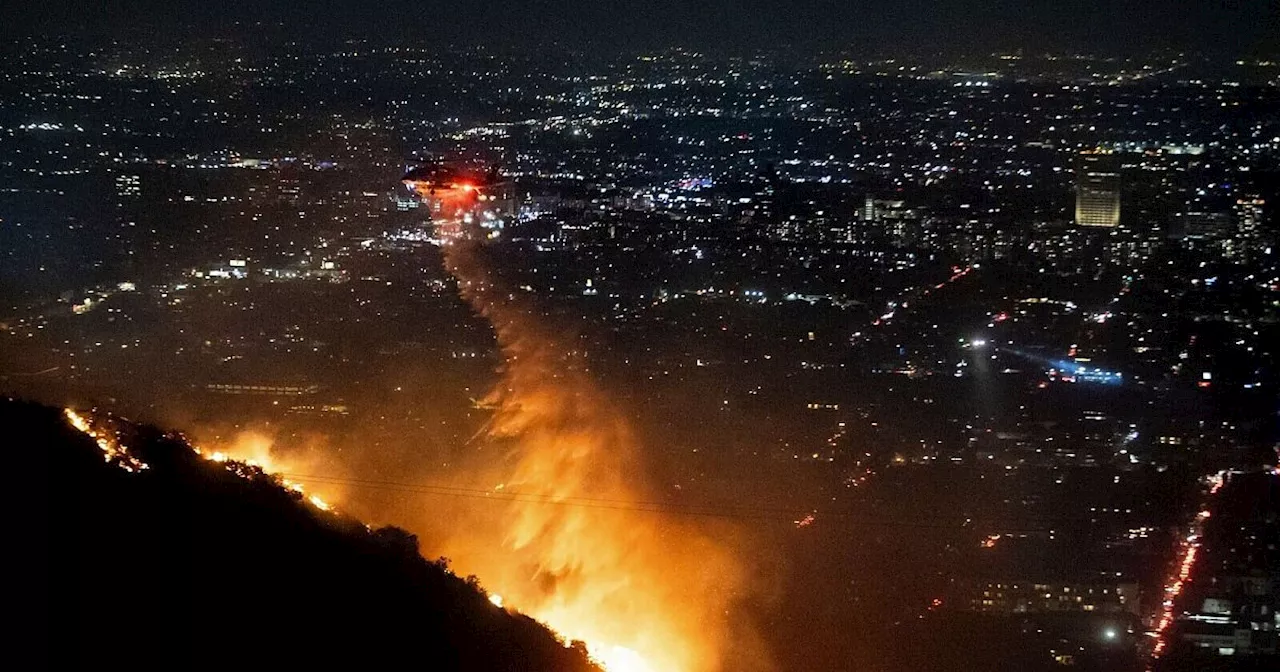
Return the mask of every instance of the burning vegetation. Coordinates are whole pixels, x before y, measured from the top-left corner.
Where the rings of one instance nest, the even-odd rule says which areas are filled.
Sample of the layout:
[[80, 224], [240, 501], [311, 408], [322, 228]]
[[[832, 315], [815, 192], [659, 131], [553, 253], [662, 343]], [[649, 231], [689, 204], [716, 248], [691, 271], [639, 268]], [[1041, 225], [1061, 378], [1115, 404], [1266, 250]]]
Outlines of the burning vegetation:
[[456, 577], [445, 559], [429, 562], [418, 554], [416, 537], [396, 528], [371, 528], [308, 497], [257, 466], [191, 448], [183, 438], [107, 415], [0, 400], [0, 423], [10, 432], [9, 459], [28, 477], [18, 490], [30, 496], [36, 527], [29, 532], [18, 575], [30, 578], [13, 599], [23, 614], [19, 652], [31, 647], [31, 660], [47, 660], [53, 668], [212, 669], [318, 668], [387, 669], [417, 660], [436, 670], [514, 669], [565, 672], [597, 671], [581, 644], [568, 646], [530, 617], [495, 606], [474, 577]]
[[611, 672], [707, 672], [722, 669], [731, 639], [738, 650], [734, 665], [768, 665], [752, 634], [735, 621], [735, 604], [745, 597], [746, 571], [726, 529], [714, 530], [635, 507], [648, 496], [644, 466], [632, 431], [623, 416], [587, 375], [585, 357], [575, 338], [544, 319], [532, 294], [507, 286], [488, 259], [477, 217], [470, 217], [476, 203], [420, 190], [424, 199], [439, 201], [437, 227], [464, 225], [462, 235], [449, 238], [443, 247], [446, 266], [456, 279], [464, 299], [491, 323], [505, 360], [500, 380], [484, 401], [494, 414], [475, 441], [479, 446], [501, 449], [502, 461], [477, 469], [474, 481], [494, 483], [494, 493], [519, 494], [500, 507], [472, 507], [444, 542], [448, 554], [499, 591], [505, 604], [536, 617], [570, 640], [584, 640], [592, 656]]
[[[734, 528], [725, 523], [677, 517], [656, 505], [636, 438], [625, 417], [592, 380], [576, 338], [543, 318], [531, 293], [507, 287], [489, 262], [477, 218], [466, 216], [485, 202], [469, 193], [437, 189], [421, 195], [439, 201], [437, 227], [454, 233], [441, 237], [446, 267], [456, 278], [463, 298], [492, 325], [505, 362], [496, 385], [479, 404], [493, 413], [470, 446], [484, 458], [469, 460], [455, 482], [467, 485], [467, 497], [408, 514], [353, 497], [352, 508], [431, 534], [430, 545], [493, 590], [485, 596], [485, 608], [520, 619], [531, 617], [553, 628], [563, 651], [584, 656], [610, 672], [714, 672], [724, 669], [770, 669], [770, 664], [757, 637], [736, 609], [747, 596], [748, 573]], [[332, 454], [318, 460], [273, 452], [271, 435], [240, 431], [198, 447], [179, 434], [163, 439], [171, 445], [190, 445], [192, 455], [251, 485], [270, 484], [310, 509], [313, 518], [382, 540], [386, 535], [335, 511], [329, 498], [367, 475], [352, 467], [336, 478]], [[130, 449], [130, 424], [67, 408], [64, 419], [95, 442], [108, 463], [135, 474], [151, 468], [144, 451]]]

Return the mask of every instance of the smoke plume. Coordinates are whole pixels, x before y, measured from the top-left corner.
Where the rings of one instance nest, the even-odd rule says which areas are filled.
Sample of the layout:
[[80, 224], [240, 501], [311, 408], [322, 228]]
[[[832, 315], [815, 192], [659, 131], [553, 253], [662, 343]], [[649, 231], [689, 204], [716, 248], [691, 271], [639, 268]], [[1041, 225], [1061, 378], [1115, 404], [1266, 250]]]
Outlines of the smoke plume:
[[538, 618], [571, 639], [581, 639], [612, 672], [713, 672], [724, 668], [731, 645], [735, 669], [744, 669], [744, 658], [768, 667], [734, 606], [743, 599], [748, 577], [730, 528], [711, 530], [702, 521], [637, 509], [635, 503], [652, 501], [634, 434], [622, 414], [586, 373], [584, 355], [574, 334], [559, 330], [539, 312], [534, 294], [506, 287], [493, 269], [479, 235], [463, 235], [444, 245], [445, 261], [466, 301], [492, 324], [505, 361], [500, 380], [487, 398], [495, 413], [476, 441], [502, 449], [505, 458], [486, 475], [497, 492], [518, 493], [500, 507], [479, 507], [444, 545], [460, 570], [476, 573], [487, 588], [502, 594], [505, 603]]

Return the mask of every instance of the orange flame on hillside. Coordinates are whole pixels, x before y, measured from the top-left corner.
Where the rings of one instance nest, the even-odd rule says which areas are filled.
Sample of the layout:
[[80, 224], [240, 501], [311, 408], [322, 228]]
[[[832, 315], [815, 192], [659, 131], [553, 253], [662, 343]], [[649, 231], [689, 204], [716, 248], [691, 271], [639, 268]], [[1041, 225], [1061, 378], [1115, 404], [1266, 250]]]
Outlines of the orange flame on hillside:
[[[302, 450], [295, 446], [288, 450], [281, 449], [279, 440], [270, 432], [262, 429], [237, 430], [225, 436], [215, 428], [199, 431], [198, 441], [191, 441], [193, 449], [205, 459], [222, 463], [242, 463], [276, 477], [283, 486], [306, 497], [313, 506], [324, 511], [332, 510], [332, 502], [343, 499], [346, 490], [336, 481], [344, 470], [339, 462], [329, 457], [325, 451]], [[328, 477], [319, 482], [308, 481], [304, 486], [297, 474], [311, 474], [319, 471], [326, 473]]]
[[[308, 495], [301, 484], [280, 476], [281, 468], [269, 458], [270, 440], [258, 435], [245, 433], [230, 445], [237, 453], [233, 455], [221, 450], [210, 451], [187, 442], [193, 452], [205, 460], [224, 465], [226, 470], [242, 478], [253, 480], [265, 475], [271, 477], [281, 486], [304, 498], [315, 508], [324, 512], [330, 512], [334, 510], [326, 500], [315, 494]], [[71, 426], [93, 440], [103, 453], [106, 461], [132, 473], [150, 469], [149, 465], [137, 457], [122, 443], [119, 435], [114, 428], [115, 423], [109, 415], [104, 419], [66, 407], [62, 413]]]
[[127, 448], [120, 443], [119, 438], [114, 432], [94, 427], [90, 418], [70, 408], [65, 408], [64, 416], [72, 427], [94, 440], [99, 449], [103, 452], [104, 460], [109, 463], [113, 462], [122, 469], [130, 473], [149, 469], [149, 465], [130, 453]]

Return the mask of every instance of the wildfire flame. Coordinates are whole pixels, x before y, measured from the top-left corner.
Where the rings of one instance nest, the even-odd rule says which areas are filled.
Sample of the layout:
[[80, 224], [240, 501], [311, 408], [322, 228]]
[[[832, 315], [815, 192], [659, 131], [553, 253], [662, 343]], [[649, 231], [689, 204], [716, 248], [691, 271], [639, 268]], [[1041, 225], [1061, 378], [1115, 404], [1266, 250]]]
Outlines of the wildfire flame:
[[92, 439], [103, 453], [105, 461], [112, 463], [129, 472], [135, 472], [148, 469], [149, 465], [129, 453], [126, 447], [120, 443], [119, 438], [114, 432], [109, 432], [95, 428], [89, 418], [67, 407], [63, 413], [72, 426]]
[[[509, 461], [485, 475], [487, 481], [529, 496], [500, 507], [468, 512], [476, 520], [444, 543], [450, 557], [502, 593], [501, 601], [545, 623], [569, 641], [584, 641], [592, 658], [610, 672], [711, 672], [721, 669], [730, 638], [747, 649], [755, 644], [733, 630], [729, 615], [746, 579], [741, 564], [730, 549], [687, 521], [667, 520], [626, 505], [644, 500], [646, 489], [634, 437], [624, 418], [586, 374], [578, 343], [543, 322], [525, 293], [508, 291], [490, 269], [478, 231], [451, 238], [444, 248], [446, 268], [455, 276], [464, 299], [493, 325], [506, 362], [501, 380], [485, 401], [495, 412], [479, 439], [482, 444], [506, 449]], [[455, 227], [470, 206], [446, 200], [436, 227]]]
[[[274, 477], [283, 487], [304, 497], [312, 505], [320, 511], [333, 511], [332, 501], [307, 490], [304, 485], [285, 475], [312, 471], [304, 463], [308, 461], [293, 454], [283, 455], [273, 450], [274, 441], [268, 434], [253, 430], [239, 431], [227, 439], [216, 437], [210, 440], [216, 448], [212, 450], [192, 444], [193, 451], [210, 461], [228, 464], [228, 470], [237, 473], [242, 466], [254, 468]], [[329, 491], [336, 487], [332, 482], [325, 482], [326, 495], [334, 494]]]
[[[424, 527], [452, 526], [440, 546], [459, 568], [482, 577], [494, 606], [526, 613], [557, 631], [567, 646], [583, 641], [590, 656], [609, 672], [717, 672], [726, 667], [731, 642], [735, 653], [733, 668], [750, 672], [771, 668], [767, 656], [734, 608], [745, 596], [746, 572], [728, 530], [711, 531], [702, 524], [663, 517], [639, 504], [651, 500], [634, 436], [623, 416], [587, 375], [578, 343], [542, 321], [524, 293], [509, 291], [491, 274], [477, 227], [465, 215], [480, 201], [448, 193], [435, 226], [456, 229], [461, 235], [443, 236], [446, 267], [456, 277], [463, 297], [493, 325], [506, 362], [500, 382], [482, 404], [494, 413], [477, 442], [506, 456], [474, 471], [470, 482], [502, 483], [492, 491], [512, 496], [487, 500], [484, 505], [462, 504], [457, 517], [442, 522], [440, 510], [422, 513]], [[244, 441], [239, 438], [212, 451], [194, 447], [201, 456], [246, 479], [269, 474], [319, 511], [332, 511], [330, 504], [284, 476], [298, 468], [273, 459], [270, 441]], [[108, 459], [132, 469], [146, 469], [109, 435], [95, 431], [88, 421], [68, 408], [68, 421], [95, 439]]]
[[[95, 425], [111, 423], [96, 419], [70, 408], [64, 408], [64, 415], [71, 426], [94, 440], [103, 453], [107, 462], [113, 462], [122, 469], [133, 472], [149, 469], [149, 465], [130, 453], [115, 432], [99, 428]], [[206, 460], [224, 465], [227, 471], [246, 479], [251, 479], [265, 474], [274, 477], [281, 486], [300, 495], [305, 495], [303, 485], [274, 475], [280, 471], [268, 460], [262, 460], [250, 457], [235, 459], [222, 450], [210, 452], [189, 443], [193, 452]], [[332, 506], [319, 496], [313, 494], [305, 497], [307, 501], [319, 511], [333, 512]]]

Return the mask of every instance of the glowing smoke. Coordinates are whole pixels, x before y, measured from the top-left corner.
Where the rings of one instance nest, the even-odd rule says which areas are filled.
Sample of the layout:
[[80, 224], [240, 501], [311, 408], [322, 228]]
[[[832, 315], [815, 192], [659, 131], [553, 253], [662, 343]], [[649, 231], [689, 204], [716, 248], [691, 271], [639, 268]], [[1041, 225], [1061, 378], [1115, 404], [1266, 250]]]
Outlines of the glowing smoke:
[[[746, 671], [770, 669], [767, 658], [737, 605], [746, 598], [747, 574], [733, 529], [730, 525], [637, 510], [636, 503], [652, 501], [634, 434], [621, 413], [585, 372], [586, 360], [575, 335], [563, 332], [543, 317], [532, 294], [508, 288], [492, 270], [478, 225], [467, 231], [460, 215], [478, 202], [474, 189], [461, 193], [434, 193], [447, 207], [437, 223], [437, 237], [447, 239], [443, 257], [465, 300], [492, 324], [505, 361], [500, 380], [481, 405], [494, 412], [473, 444], [479, 454], [450, 479], [469, 496], [440, 500], [351, 491], [344, 474], [383, 479], [387, 455], [368, 454], [368, 447], [340, 455], [331, 438], [283, 436], [265, 427], [249, 430], [207, 427], [194, 433], [202, 447], [297, 479], [311, 491], [362, 519], [402, 525], [422, 535], [427, 555], [446, 554], [460, 573], [475, 574], [492, 595], [495, 607], [518, 610], [539, 619], [569, 640], [581, 640], [609, 672], [717, 672], [728, 667]], [[476, 500], [476, 484], [486, 484], [495, 496], [489, 501]]]
[[634, 436], [623, 416], [583, 371], [583, 354], [574, 336], [556, 330], [541, 317], [531, 295], [505, 287], [492, 271], [479, 235], [472, 231], [444, 245], [445, 260], [465, 299], [492, 324], [506, 362], [500, 381], [487, 399], [496, 412], [477, 440], [506, 450], [506, 460], [484, 475], [498, 489], [530, 495], [501, 506], [476, 506], [443, 546], [461, 571], [474, 572], [510, 606], [538, 618], [571, 639], [580, 639], [611, 672], [711, 672], [723, 668], [728, 648], [733, 645], [735, 670], [751, 659], [768, 668], [754, 638], [746, 634], [734, 605], [744, 597], [745, 570], [721, 529], [714, 537], [689, 520], [638, 511], [627, 504], [644, 500], [647, 490]]
[[[299, 493], [304, 483], [307, 494], [319, 508], [328, 510], [330, 503], [346, 501], [348, 494], [345, 476], [352, 470], [336, 457], [338, 453], [322, 435], [284, 436], [266, 426], [249, 427], [245, 429], [220, 427], [216, 425], [199, 425], [186, 438], [200, 455], [215, 462], [234, 461], [260, 468], [263, 472], [281, 477], [285, 486], [297, 486]], [[326, 478], [318, 479], [307, 478], [313, 474], [324, 474]], [[321, 506], [316, 500], [326, 503]]]

